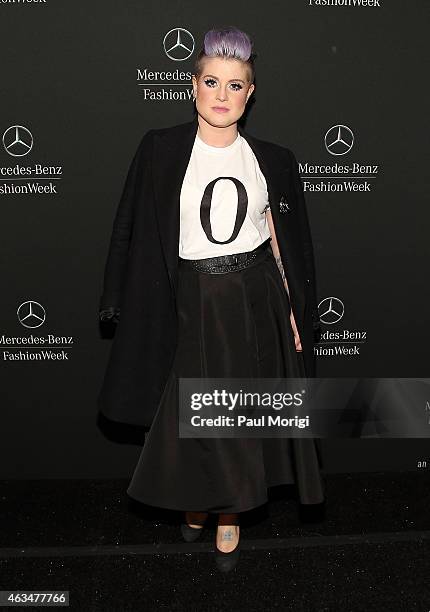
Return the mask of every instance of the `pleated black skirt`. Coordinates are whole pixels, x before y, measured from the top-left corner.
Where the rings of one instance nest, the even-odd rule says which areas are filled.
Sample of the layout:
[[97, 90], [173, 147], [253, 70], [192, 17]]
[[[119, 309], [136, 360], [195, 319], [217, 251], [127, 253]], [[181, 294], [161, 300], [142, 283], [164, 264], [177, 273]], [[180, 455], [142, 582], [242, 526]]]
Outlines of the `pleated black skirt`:
[[300, 377], [305, 375], [301, 353], [296, 351], [290, 320], [290, 303], [270, 247], [247, 268], [222, 274], [213, 274], [197, 271], [179, 259], [177, 303], [178, 313], [178, 341], [174, 361], [155, 416], [127, 491], [130, 497], [149, 505], [176, 510], [203, 511], [218, 513], [233, 513], [246, 511], [266, 503], [268, 488], [275, 485], [296, 483], [300, 502], [305, 505], [324, 501], [324, 483], [320, 453], [315, 440], [308, 438], [179, 438], [178, 399], [178, 377], [244, 377]]

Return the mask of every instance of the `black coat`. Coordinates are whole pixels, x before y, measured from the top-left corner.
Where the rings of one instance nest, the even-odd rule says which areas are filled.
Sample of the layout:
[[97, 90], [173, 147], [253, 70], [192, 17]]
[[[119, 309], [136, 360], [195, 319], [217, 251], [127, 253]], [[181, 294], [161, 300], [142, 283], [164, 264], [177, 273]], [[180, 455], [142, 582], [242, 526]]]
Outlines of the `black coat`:
[[[143, 136], [130, 166], [115, 218], [105, 270], [103, 290], [100, 302], [100, 319], [118, 321], [98, 402], [100, 411], [111, 420], [149, 427], [156, 411], [173, 361], [177, 337], [176, 293], [178, 273], [180, 191], [191, 153], [198, 125], [197, 114], [192, 121], [168, 128], [150, 130]], [[313, 249], [302, 185], [295, 156], [288, 148], [252, 137], [238, 124], [238, 131], [251, 147], [266, 179], [273, 222], [290, 293], [290, 299], [302, 344], [306, 377], [315, 377], [314, 341], [319, 340], [320, 332], [317, 304]]]

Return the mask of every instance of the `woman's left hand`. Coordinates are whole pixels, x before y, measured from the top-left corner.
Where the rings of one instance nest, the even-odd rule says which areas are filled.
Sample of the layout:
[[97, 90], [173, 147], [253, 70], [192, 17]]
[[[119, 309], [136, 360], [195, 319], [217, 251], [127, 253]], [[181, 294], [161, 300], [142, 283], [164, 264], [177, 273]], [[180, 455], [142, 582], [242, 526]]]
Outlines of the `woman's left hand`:
[[301, 342], [297, 327], [292, 309], [290, 315], [290, 320], [292, 328], [294, 334], [295, 344], [296, 351], [301, 352], [302, 352], [303, 348], [302, 350]]

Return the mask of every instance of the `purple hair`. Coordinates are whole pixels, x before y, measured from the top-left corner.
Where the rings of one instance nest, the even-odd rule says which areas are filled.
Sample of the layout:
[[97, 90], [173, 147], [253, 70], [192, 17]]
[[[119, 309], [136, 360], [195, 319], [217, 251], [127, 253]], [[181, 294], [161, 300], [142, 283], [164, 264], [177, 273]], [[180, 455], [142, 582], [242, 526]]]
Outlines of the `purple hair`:
[[196, 59], [195, 66], [195, 73], [198, 78], [203, 69], [203, 59], [206, 57], [220, 57], [241, 60], [249, 66], [249, 78], [250, 82], [254, 81], [255, 74], [254, 61], [256, 55], [252, 53], [252, 42], [249, 36], [244, 32], [233, 26], [229, 26], [221, 28], [208, 30], [204, 37], [203, 46]]

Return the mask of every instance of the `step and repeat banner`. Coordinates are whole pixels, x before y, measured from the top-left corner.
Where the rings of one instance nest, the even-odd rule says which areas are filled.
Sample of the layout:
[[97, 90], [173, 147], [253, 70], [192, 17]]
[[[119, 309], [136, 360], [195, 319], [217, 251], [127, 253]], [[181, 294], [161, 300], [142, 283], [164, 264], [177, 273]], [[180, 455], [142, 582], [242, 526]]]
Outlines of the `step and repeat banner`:
[[[206, 30], [231, 24], [250, 34], [257, 54], [255, 93], [243, 128], [254, 136], [289, 147], [298, 159], [314, 242], [319, 308], [324, 333], [316, 347], [318, 377], [427, 377], [429, 329], [427, 155], [426, 2], [422, 0], [290, 0], [238, 5], [222, 2], [204, 7], [199, 2], [137, 1], [3, 0], [0, 4], [1, 62], [0, 169], [1, 253], [0, 354], [2, 411], [0, 478], [105, 478], [130, 476], [143, 439], [138, 430], [104, 422], [97, 413], [97, 400], [112, 341], [100, 332], [98, 312], [105, 263], [115, 212], [135, 149], [146, 131], [189, 121], [194, 117], [191, 75]], [[323, 439], [324, 460], [327, 472], [423, 469], [430, 458], [430, 445], [425, 439]]]

